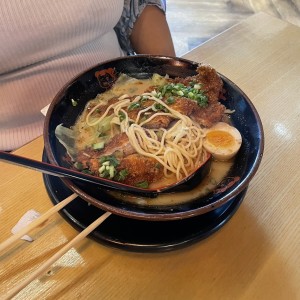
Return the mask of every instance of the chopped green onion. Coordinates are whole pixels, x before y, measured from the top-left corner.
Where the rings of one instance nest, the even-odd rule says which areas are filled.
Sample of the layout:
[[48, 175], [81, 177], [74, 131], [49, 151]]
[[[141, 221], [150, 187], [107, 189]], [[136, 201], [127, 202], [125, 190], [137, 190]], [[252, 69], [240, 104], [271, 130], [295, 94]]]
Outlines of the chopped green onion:
[[195, 94], [191, 92], [187, 92], [189, 93], [187, 94], [189, 98], [192, 98], [194, 95]]
[[203, 90], [201, 90], [201, 84], [194, 82], [190, 82], [188, 86], [183, 85], [185, 84], [179, 83], [175, 84], [173, 83], [167, 84], [159, 88], [162, 95], [166, 97], [167, 97], [166, 103], [168, 104], [172, 104], [173, 98], [172, 96], [176, 96], [185, 97], [192, 100], [195, 100], [199, 106], [204, 107], [208, 105], [208, 99]]
[[111, 155], [112, 156], [102, 156], [99, 161], [102, 166], [107, 160], [109, 163], [109, 165], [111, 165], [115, 167], [119, 165], [119, 161], [117, 160], [115, 156]]
[[130, 111], [136, 109], [141, 107], [139, 106], [141, 106], [139, 102], [135, 102], [131, 103], [128, 107], [129, 112]]
[[98, 172], [99, 170], [99, 173], [103, 173], [105, 170], [106, 166], [104, 165], [103, 165], [99, 168]]
[[100, 142], [93, 144], [92, 148], [95, 150], [100, 150], [104, 148], [105, 143], [103, 142], [104, 141]]
[[113, 166], [109, 166], [109, 170], [108, 168], [109, 174], [109, 178], [112, 179], [114, 177], [115, 173], [115, 167]]
[[206, 107], [208, 104], [208, 100], [207, 96], [202, 94], [203, 95], [199, 94], [198, 94], [195, 99], [197, 101], [198, 105], [202, 107]]
[[144, 115], [140, 120], [140, 123], [146, 121], [147, 120], [147, 116]]
[[92, 174], [92, 172], [91, 171], [87, 169], [84, 169], [80, 172], [87, 174]]
[[118, 172], [115, 176], [115, 180], [120, 181], [124, 181], [125, 179], [128, 175], [129, 174], [127, 169], [122, 169], [122, 170]]
[[140, 100], [142, 102], [144, 102], [148, 100], [150, 98], [147, 96], [142, 96]]
[[157, 111], [158, 111], [161, 110], [159, 111], [169, 112], [167, 108], [163, 105], [159, 103], [155, 103], [152, 107], [152, 110]]
[[155, 168], [160, 169], [162, 169], [162, 165], [160, 163], [156, 163], [155, 166]]
[[73, 99], [71, 99], [72, 106], [75, 106], [73, 107], [77, 106], [78, 102]]
[[99, 168], [98, 172], [99, 170], [99, 176], [103, 178], [107, 178], [112, 179], [114, 177], [115, 173], [115, 171], [116, 171], [114, 166], [110, 165], [103, 165]]
[[83, 171], [83, 167], [82, 163], [78, 162], [75, 162], [74, 165], [75, 168], [81, 171], [82, 169]]
[[171, 96], [166, 100], [167, 104], [173, 104], [175, 102], [175, 98]]
[[145, 188], [145, 189], [149, 187], [149, 183], [146, 181], [142, 181], [144, 182], [140, 182], [136, 184], [136, 187]]
[[125, 113], [123, 112], [119, 112], [119, 119], [121, 123], [126, 117]]

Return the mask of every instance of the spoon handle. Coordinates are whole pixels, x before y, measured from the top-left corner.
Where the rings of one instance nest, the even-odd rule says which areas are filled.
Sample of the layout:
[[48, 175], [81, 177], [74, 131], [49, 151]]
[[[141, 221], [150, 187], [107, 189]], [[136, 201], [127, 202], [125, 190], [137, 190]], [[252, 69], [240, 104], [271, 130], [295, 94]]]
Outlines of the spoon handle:
[[74, 170], [44, 162], [39, 161], [20, 156], [7, 152], [0, 150], [0, 160], [17, 165], [35, 170], [43, 173], [60, 177], [66, 177], [98, 185], [107, 189], [111, 189], [119, 191], [130, 192], [145, 195], [149, 197], [157, 197], [157, 192], [151, 192], [147, 193], [147, 191], [117, 182], [112, 181], [107, 179], [101, 178]]
[[[60, 177], [72, 177], [70, 178], [85, 180], [94, 183], [94, 178], [90, 179], [91, 178], [85, 178], [84, 174], [82, 174], [79, 172], [62, 167], [53, 165], [48, 163], [35, 160], [20, 156], [13, 154], [8, 152], [0, 151], [0, 160], [13, 164], [24, 167], [28, 168], [44, 173]], [[96, 183], [99, 184], [98, 180]]]

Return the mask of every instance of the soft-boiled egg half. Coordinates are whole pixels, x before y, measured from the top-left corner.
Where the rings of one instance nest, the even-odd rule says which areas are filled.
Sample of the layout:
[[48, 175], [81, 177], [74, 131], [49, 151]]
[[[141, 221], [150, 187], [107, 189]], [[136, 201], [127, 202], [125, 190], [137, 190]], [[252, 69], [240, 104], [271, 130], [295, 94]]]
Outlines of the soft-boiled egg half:
[[210, 152], [215, 159], [224, 161], [228, 160], [234, 156], [238, 151], [242, 143], [242, 138], [240, 132], [234, 127], [226, 123], [222, 122], [218, 122], [213, 126], [205, 130], [206, 134], [203, 143], [204, 148], [209, 152]]

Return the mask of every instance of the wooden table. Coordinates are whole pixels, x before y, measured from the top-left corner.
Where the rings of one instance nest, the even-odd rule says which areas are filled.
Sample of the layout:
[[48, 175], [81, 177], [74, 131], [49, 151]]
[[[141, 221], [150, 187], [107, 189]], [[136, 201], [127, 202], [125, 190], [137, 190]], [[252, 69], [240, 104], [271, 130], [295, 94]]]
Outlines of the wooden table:
[[[261, 166], [251, 183], [245, 198], [239, 209], [226, 225], [208, 238], [184, 249], [162, 253], [135, 253], [108, 247], [86, 238], [51, 266], [50, 272], [35, 280], [17, 295], [16, 299], [202, 299], [300, 299], [300, 217], [299, 213], [300, 193], [300, 61], [300, 28], [261, 13], [249, 18], [187, 54], [185, 58], [210, 64], [240, 87], [252, 100], [262, 118], [265, 134], [265, 151]], [[75, 229], [57, 213], [41, 227], [31, 233], [36, 240], [32, 243], [18, 241], [0, 256], [0, 298], [26, 277], [78, 233]], [[45, 189], [41, 174], [35, 171], [0, 163], [0, 211], [1, 229], [0, 242], [11, 236], [10, 231], [24, 213], [31, 209], [43, 213], [53, 206]], [[43, 146], [42, 137], [19, 149], [15, 153], [37, 159], [41, 159]]]

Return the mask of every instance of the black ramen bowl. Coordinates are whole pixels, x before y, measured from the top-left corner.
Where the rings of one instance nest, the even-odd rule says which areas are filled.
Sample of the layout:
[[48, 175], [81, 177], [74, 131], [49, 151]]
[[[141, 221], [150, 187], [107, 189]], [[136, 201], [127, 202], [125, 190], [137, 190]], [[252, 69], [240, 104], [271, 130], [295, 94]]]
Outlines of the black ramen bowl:
[[[219, 74], [224, 84], [226, 100], [222, 103], [230, 110], [236, 111], [231, 115], [231, 123], [240, 131], [243, 140], [242, 145], [235, 159], [226, 176], [213, 190], [202, 196], [193, 196], [193, 189], [207, 173], [207, 168], [211, 164], [205, 164], [205, 168], [187, 180], [175, 185], [174, 189], [164, 188], [163, 193], [169, 193], [171, 199], [173, 193], [185, 193], [183, 202], [156, 204], [157, 198], [146, 200], [142, 197], [157, 197], [157, 192], [151, 195], [151, 191], [141, 191], [128, 186], [112, 182], [100, 186], [77, 180], [62, 178], [64, 184], [83, 199], [95, 206], [118, 215], [132, 218], [148, 220], [169, 220], [187, 218], [208, 212], [224, 204], [246, 189], [258, 168], [263, 154], [264, 140], [262, 124], [255, 108], [247, 96], [232, 82], [224, 76]], [[69, 168], [69, 164], [66, 160], [67, 154], [66, 150], [55, 136], [55, 129], [61, 123], [66, 127], [71, 127], [83, 110], [87, 102], [109, 89], [121, 73], [140, 79], [149, 78], [155, 73], [172, 77], [184, 77], [196, 75], [199, 64], [182, 58], [142, 55], [137, 55], [110, 60], [95, 66], [78, 75], [60, 90], [52, 102], [47, 113], [44, 128], [44, 136], [45, 152], [50, 163]], [[72, 106], [72, 99], [78, 102], [76, 106]], [[129, 195], [129, 200], [124, 195]]]

